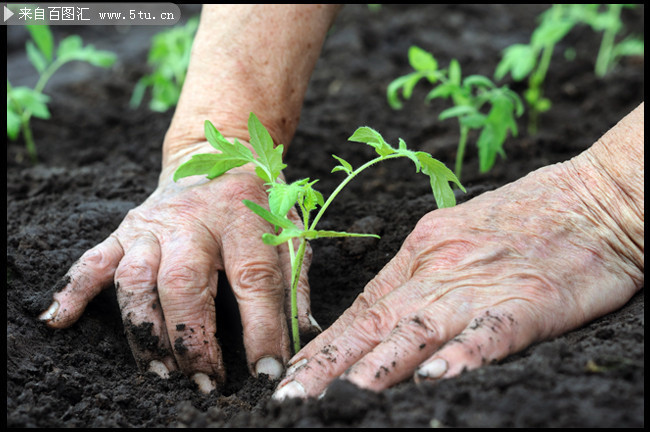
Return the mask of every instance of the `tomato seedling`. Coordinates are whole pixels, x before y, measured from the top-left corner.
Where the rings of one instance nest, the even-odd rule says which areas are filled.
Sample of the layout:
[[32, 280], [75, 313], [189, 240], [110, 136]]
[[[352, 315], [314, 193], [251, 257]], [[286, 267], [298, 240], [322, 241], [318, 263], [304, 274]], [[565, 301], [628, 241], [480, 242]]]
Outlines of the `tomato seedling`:
[[50, 114], [47, 105], [49, 98], [43, 91], [48, 81], [59, 68], [70, 61], [84, 61], [99, 67], [109, 67], [116, 61], [116, 55], [107, 51], [97, 50], [91, 45], [83, 45], [81, 37], [74, 35], [68, 36], [61, 41], [55, 52], [53, 36], [48, 25], [29, 25], [25, 27], [29, 30], [32, 40], [26, 41], [26, 52], [29, 60], [39, 74], [39, 79], [33, 89], [26, 86], [13, 87], [7, 79], [7, 136], [13, 141], [22, 133], [29, 156], [35, 162], [37, 158], [37, 152], [30, 125], [30, 120], [32, 116], [43, 119], [50, 119]]
[[141, 78], [137, 83], [134, 89], [130, 103], [131, 108], [137, 108], [140, 104], [147, 89], [151, 86], [152, 94], [149, 107], [152, 111], [164, 112], [177, 104], [186, 75], [190, 59], [191, 49], [196, 31], [198, 27], [198, 18], [193, 17], [183, 26], [176, 27], [156, 34], [152, 39], [152, 44], [148, 56], [148, 63], [153, 69], [152, 73]]
[[[291, 264], [291, 324], [293, 345], [295, 353], [301, 348], [298, 329], [297, 288], [304, 257], [307, 240], [329, 237], [379, 237], [373, 234], [360, 234], [316, 229], [318, 223], [335, 198], [349, 182], [366, 169], [379, 162], [402, 157], [409, 158], [415, 165], [416, 171], [428, 175], [435, 200], [439, 208], [455, 206], [455, 195], [448, 182], [456, 184], [461, 190], [466, 191], [453, 172], [426, 152], [409, 150], [401, 138], [397, 148], [388, 144], [380, 133], [368, 127], [358, 128], [348, 140], [355, 142], [364, 143], [374, 148], [378, 156], [355, 169], [350, 163], [333, 154], [338, 163], [331, 172], [344, 172], [346, 176], [326, 200], [313, 186], [318, 180], [302, 179], [287, 184], [279, 175], [286, 166], [282, 161], [283, 145], [275, 147], [271, 135], [252, 112], [248, 121], [249, 141], [257, 156], [247, 147], [235, 139], [232, 143], [225, 139], [210, 121], [205, 122], [205, 134], [208, 141], [219, 153], [194, 154], [191, 159], [178, 167], [174, 174], [174, 181], [187, 176], [206, 175], [209, 180], [218, 177], [234, 168], [250, 163], [254, 164], [256, 173], [268, 186], [268, 201], [265, 206], [248, 200], [243, 201], [248, 208], [275, 227], [275, 232], [263, 234], [262, 241], [268, 245], [279, 246], [287, 243]], [[302, 217], [302, 227], [297, 226], [286, 214], [297, 205]], [[311, 213], [317, 210], [315, 216], [311, 219]]]
[[[496, 155], [505, 156], [503, 144], [509, 132], [516, 136], [518, 132], [515, 117], [523, 114], [523, 105], [518, 95], [506, 86], [498, 88], [490, 79], [480, 75], [471, 75], [462, 79], [460, 64], [455, 58], [451, 60], [448, 69], [439, 69], [438, 62], [432, 54], [416, 46], [412, 46], [408, 53], [409, 62], [415, 71], [399, 78], [390, 83], [387, 89], [387, 96], [390, 106], [399, 110], [402, 106], [399, 96], [400, 92], [405, 99], [410, 99], [415, 85], [424, 78], [435, 87], [426, 96], [427, 101], [438, 98], [451, 99], [454, 106], [443, 111], [439, 115], [440, 120], [454, 117], [458, 119], [460, 131], [455, 167], [455, 176], [460, 179], [464, 155], [469, 132], [472, 128], [480, 130], [477, 145], [479, 153], [479, 168], [482, 173], [489, 171], [495, 163]], [[485, 103], [490, 105], [487, 115], [481, 111]]]
[[636, 37], [628, 37], [617, 43], [615, 38], [625, 28], [621, 19], [622, 8], [633, 8], [638, 5], [632, 4], [572, 4], [566, 6], [568, 13], [579, 22], [589, 25], [594, 31], [603, 33], [595, 65], [595, 72], [598, 77], [604, 77], [617, 63], [622, 56], [644, 56], [644, 41]]

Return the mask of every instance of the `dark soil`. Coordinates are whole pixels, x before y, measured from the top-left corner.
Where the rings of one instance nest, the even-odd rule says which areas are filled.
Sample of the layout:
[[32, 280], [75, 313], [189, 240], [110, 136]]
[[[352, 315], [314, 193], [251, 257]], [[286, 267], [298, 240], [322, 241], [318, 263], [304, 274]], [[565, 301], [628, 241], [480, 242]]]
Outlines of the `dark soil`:
[[[505, 360], [433, 385], [418, 386], [409, 381], [375, 395], [341, 382], [335, 383], [322, 400], [271, 402], [275, 383], [248, 377], [236, 317], [228, 312], [227, 290], [219, 290], [219, 335], [226, 357], [229, 381], [219, 394], [201, 395], [189, 379], [176, 373], [167, 381], [139, 371], [131, 355], [113, 289], [108, 289], [91, 302], [81, 319], [69, 329], [53, 332], [37, 320], [73, 261], [112, 232], [129, 210], [143, 201], [155, 188], [161, 160], [160, 146], [171, 116], [127, 107], [135, 81], [146, 71], [147, 40], [159, 28], [55, 27], [58, 36], [79, 32], [98, 47], [117, 51], [121, 60], [111, 71], [80, 65], [67, 65], [45, 91], [52, 96], [51, 121], [32, 121], [41, 161], [34, 165], [27, 161], [21, 142], [7, 144], [7, 421], [10, 427], [98, 427], [241, 426], [259, 427], [338, 426], [389, 427], [549, 426], [612, 427], [644, 426], [644, 293], [642, 289], [624, 308], [554, 340], [537, 344]], [[310, 84], [300, 124], [287, 158], [289, 179], [307, 177], [323, 179], [318, 184], [325, 195], [333, 189], [330, 153], [340, 155], [355, 165], [371, 155], [370, 149], [345, 141], [359, 125], [376, 127], [393, 143], [401, 136], [413, 148], [426, 150], [452, 167], [457, 139], [456, 121], [437, 121], [442, 104], [423, 104], [428, 89], [422, 83], [401, 112], [389, 109], [384, 95], [389, 81], [410, 71], [405, 54], [412, 43], [433, 52], [443, 65], [457, 57], [465, 74], [480, 73], [491, 77], [502, 49], [513, 43], [527, 42], [542, 6], [385, 5], [376, 13], [361, 4], [344, 8], [328, 38]], [[476, 149], [470, 143], [463, 179], [469, 194], [459, 196], [460, 202], [512, 181], [533, 170], [578, 155], [644, 99], [644, 59], [626, 59], [606, 79], [596, 79], [592, 69], [601, 37], [587, 28], [577, 28], [558, 46], [545, 88], [554, 108], [543, 116], [540, 134], [529, 137], [522, 117], [519, 137], [506, 141], [507, 160], [498, 160], [490, 174], [478, 175]], [[354, 224], [368, 224], [383, 235], [372, 244], [327, 240], [313, 242], [314, 260], [310, 275], [314, 316], [323, 327], [331, 324], [396, 251], [421, 216], [435, 208], [426, 179], [416, 175], [408, 162], [391, 161], [357, 178], [323, 222], [323, 228], [347, 229]], [[24, 55], [24, 30], [8, 28], [8, 76], [13, 84], [34, 85], [36, 78]], [[643, 7], [624, 14], [628, 31], [644, 35]], [[562, 54], [568, 48], [575, 48], [576, 58], [568, 61]]]

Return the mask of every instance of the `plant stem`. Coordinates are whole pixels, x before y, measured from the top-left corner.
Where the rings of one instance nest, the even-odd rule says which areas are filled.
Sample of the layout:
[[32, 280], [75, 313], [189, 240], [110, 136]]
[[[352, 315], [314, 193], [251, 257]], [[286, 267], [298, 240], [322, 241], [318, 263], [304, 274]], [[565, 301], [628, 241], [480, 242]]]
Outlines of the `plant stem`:
[[537, 96], [533, 104], [529, 100], [528, 103], [531, 108], [529, 118], [529, 127], [528, 125], [529, 134], [533, 135], [537, 133], [539, 112], [537, 104], [542, 98], [542, 90], [541, 86], [545, 79], [554, 49], [555, 44], [548, 44], [543, 47], [540, 61], [538, 66], [534, 73], [531, 76], [529, 82], [529, 88], [534, 89]]
[[460, 125], [460, 135], [455, 165], [455, 174], [460, 182], [462, 166], [466, 144], [468, 134], [469, 130], [469, 127]]
[[[604, 32], [596, 62], [595, 71], [597, 76], [601, 78], [607, 74], [612, 54], [615, 36], [618, 30], [615, 26], [609, 26]], [[620, 4], [609, 4], [609, 14], [616, 17], [616, 21], [620, 20], [620, 16], [622, 5]]]
[[[291, 323], [294, 354], [298, 352], [301, 347], [299, 331], [298, 309], [297, 302], [297, 288], [300, 277], [306, 245], [306, 239], [301, 238], [299, 247], [295, 257], [292, 261], [292, 270], [290, 299], [291, 309], [291, 315], [290, 319]], [[290, 248], [293, 249], [292, 241], [289, 241]]]

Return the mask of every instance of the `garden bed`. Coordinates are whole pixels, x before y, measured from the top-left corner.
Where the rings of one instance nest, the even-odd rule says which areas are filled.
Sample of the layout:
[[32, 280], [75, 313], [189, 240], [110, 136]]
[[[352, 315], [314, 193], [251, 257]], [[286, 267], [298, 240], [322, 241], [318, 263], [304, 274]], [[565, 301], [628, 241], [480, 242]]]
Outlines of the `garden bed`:
[[[550, 426], [615, 427], [644, 425], [644, 294], [643, 289], [622, 309], [558, 338], [535, 345], [502, 361], [433, 385], [416, 386], [411, 380], [376, 395], [339, 382], [321, 400], [276, 402], [269, 399], [276, 383], [249, 378], [232, 297], [221, 287], [217, 300], [219, 337], [230, 379], [221, 391], [202, 396], [189, 379], [175, 372], [168, 381], [138, 370], [127, 343], [114, 290], [108, 289], [91, 302], [81, 319], [68, 330], [53, 331], [37, 320], [70, 265], [86, 250], [100, 242], [116, 228], [128, 210], [140, 204], [155, 188], [161, 161], [160, 145], [172, 115], [127, 108], [135, 81], [146, 71], [145, 58], [151, 28], [123, 33], [114, 28], [53, 27], [56, 32], [82, 32], [84, 40], [104, 49], [117, 49], [118, 64], [109, 71], [70, 66], [61, 74], [77, 78], [53, 82], [45, 91], [52, 96], [51, 121], [31, 120], [41, 160], [30, 164], [20, 141], [7, 146], [7, 426], [70, 427], [248, 426], [253, 427], [342, 426], [386, 427], [441, 426]], [[440, 103], [423, 104], [427, 86], [417, 87], [413, 99], [397, 112], [387, 106], [385, 91], [391, 80], [410, 71], [405, 54], [412, 43], [431, 51], [444, 66], [455, 57], [465, 72], [492, 75], [503, 47], [527, 42], [542, 6], [385, 5], [375, 13], [362, 4], [344, 7], [328, 37], [308, 90], [299, 127], [287, 157], [287, 179], [320, 178], [319, 189], [327, 196], [341, 175], [330, 175], [333, 152], [358, 166], [373, 150], [346, 140], [359, 125], [377, 128], [391, 143], [402, 137], [412, 149], [423, 149], [453, 168], [457, 138], [456, 120], [437, 121]], [[469, 143], [462, 179], [469, 193], [457, 195], [460, 202], [514, 180], [540, 167], [578, 155], [644, 99], [644, 62], [629, 58], [604, 79], [596, 79], [592, 68], [601, 37], [586, 27], [573, 30], [556, 51], [545, 89], [554, 107], [542, 116], [539, 135], [527, 136], [523, 117], [520, 121], [520, 137], [505, 141], [506, 160], [499, 159], [490, 173], [479, 175], [476, 148]], [[321, 222], [321, 229], [351, 230], [355, 224], [370, 224], [383, 235], [378, 242], [331, 240], [313, 241], [314, 261], [310, 273], [313, 315], [324, 328], [329, 325], [347, 308], [369, 280], [389, 261], [420, 217], [436, 207], [426, 179], [416, 175], [409, 161], [389, 161], [356, 178]], [[8, 78], [29, 81], [30, 67], [24, 60], [24, 41], [8, 38]], [[630, 31], [644, 35], [643, 7], [623, 15]], [[576, 58], [569, 61], [560, 54], [570, 46], [576, 49]], [[520, 93], [524, 86], [516, 84], [511, 87]]]

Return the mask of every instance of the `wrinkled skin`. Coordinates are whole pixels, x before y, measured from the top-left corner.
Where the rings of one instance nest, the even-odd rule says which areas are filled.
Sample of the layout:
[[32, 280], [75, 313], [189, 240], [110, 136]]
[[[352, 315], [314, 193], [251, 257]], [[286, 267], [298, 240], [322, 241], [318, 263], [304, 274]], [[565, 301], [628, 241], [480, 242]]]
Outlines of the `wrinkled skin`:
[[448, 378], [503, 358], [537, 341], [556, 336], [622, 306], [643, 284], [643, 186], [640, 182], [641, 207], [616, 206], [612, 199], [621, 192], [596, 170], [593, 157], [584, 154], [568, 162], [540, 169], [517, 181], [452, 208], [433, 211], [421, 219], [398, 253], [370, 283], [352, 305], [332, 326], [302, 349], [291, 361], [286, 377], [279, 385], [274, 398], [319, 396], [331, 381], [339, 377], [364, 388], [381, 390], [412, 376], [418, 381]]
[[[59, 305], [56, 316], [46, 322], [53, 328], [68, 327], [80, 317], [87, 303], [102, 289], [114, 283], [130, 345], [139, 367], [167, 376], [168, 371], [179, 370], [194, 377], [202, 390], [208, 391], [226, 379], [220, 348], [216, 339], [215, 297], [217, 292], [217, 271], [225, 271], [239, 305], [244, 327], [244, 342], [251, 373], [262, 372], [278, 376], [289, 357], [289, 343], [285, 309], [288, 305], [290, 265], [287, 249], [263, 245], [261, 235], [274, 229], [243, 205], [241, 200], [249, 199], [265, 205], [267, 197], [263, 182], [248, 165], [211, 181], [198, 177], [185, 178], [174, 184], [169, 170], [163, 172], [159, 186], [143, 204], [129, 212], [117, 230], [102, 243], [86, 252], [68, 271], [69, 284], [53, 298]], [[299, 291], [300, 328], [304, 331], [310, 330], [308, 285], [306, 275], [311, 256], [308, 250]], [[278, 361], [278, 371], [256, 368], [258, 360], [269, 357]], [[296, 224], [301, 224], [295, 211], [290, 214]]]

